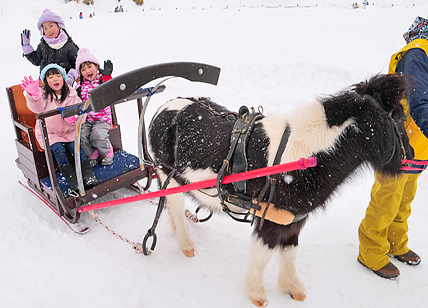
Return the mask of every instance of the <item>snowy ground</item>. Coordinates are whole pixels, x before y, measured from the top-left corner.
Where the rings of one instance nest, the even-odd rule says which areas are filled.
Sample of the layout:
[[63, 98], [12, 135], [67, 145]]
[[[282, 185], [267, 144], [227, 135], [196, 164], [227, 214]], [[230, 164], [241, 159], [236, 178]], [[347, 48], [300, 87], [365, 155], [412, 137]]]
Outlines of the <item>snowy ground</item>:
[[[390, 55], [405, 45], [401, 35], [418, 15], [428, 17], [428, 5], [421, 1], [379, 1], [365, 9], [351, 10], [349, 1], [325, 1], [315, 7], [285, 8], [296, 3], [311, 5], [317, 1], [276, 1], [272, 0], [246, 1], [147, 0], [144, 6], [138, 8], [129, 0], [120, 1], [127, 13], [120, 14], [110, 13], [119, 2], [112, 0], [97, 0], [94, 7], [50, 0], [0, 0], [0, 26], [2, 30], [0, 66], [0, 89], [19, 83], [24, 75], [36, 76], [39, 70], [21, 57], [20, 34], [25, 27], [32, 30], [32, 43], [35, 48], [40, 38], [36, 24], [43, 9], [48, 7], [63, 17], [68, 31], [79, 46], [89, 48], [99, 60], [112, 59], [115, 76], [136, 68], [163, 62], [191, 61], [208, 63], [222, 68], [219, 84], [215, 86], [198, 84], [178, 79], [169, 80], [166, 92], [153, 97], [148, 112], [148, 119], [158, 106], [168, 99], [179, 96], [205, 95], [235, 111], [242, 105], [253, 106], [262, 105], [266, 113], [290, 111], [311, 101], [315, 96], [333, 93], [376, 73], [386, 73]], [[158, 245], [150, 257], [135, 254], [129, 245], [117, 239], [85, 215], [81, 218], [92, 230], [86, 235], [74, 235], [41, 202], [17, 182], [24, 179], [14, 162], [17, 157], [7, 98], [3, 91], [0, 110], [3, 144], [0, 159], [1, 180], [0, 197], [4, 211], [0, 218], [0, 307], [254, 307], [243, 292], [241, 283], [246, 271], [251, 228], [218, 215], [205, 224], [189, 224], [196, 247], [196, 256], [189, 260], [178, 249], [172, 232], [163, 216], [157, 229]], [[425, 221], [427, 217], [428, 179], [422, 175], [410, 219], [409, 246], [421, 255], [423, 261], [418, 267], [411, 267], [396, 263], [402, 274], [395, 282], [381, 279], [357, 263], [358, 243], [357, 229], [367, 206], [373, 178], [371, 170], [365, 170], [343, 187], [331, 201], [326, 212], [313, 215], [301, 234], [297, 267], [299, 274], [307, 289], [307, 298], [302, 304], [279, 292], [275, 286], [279, 260], [273, 259], [265, 274], [265, 285], [271, 307], [425, 307], [428, 300], [428, 245], [426, 239]], [[133, 241], [140, 241], [152, 223], [156, 207], [148, 202], [141, 202], [98, 211], [100, 218], [114, 230]], [[129, 152], [137, 153], [137, 119], [135, 103], [118, 105], [119, 120], [122, 128], [124, 146]], [[85, 14], [83, 21], [76, 18], [81, 10]], [[94, 19], [86, 17], [95, 12]]]

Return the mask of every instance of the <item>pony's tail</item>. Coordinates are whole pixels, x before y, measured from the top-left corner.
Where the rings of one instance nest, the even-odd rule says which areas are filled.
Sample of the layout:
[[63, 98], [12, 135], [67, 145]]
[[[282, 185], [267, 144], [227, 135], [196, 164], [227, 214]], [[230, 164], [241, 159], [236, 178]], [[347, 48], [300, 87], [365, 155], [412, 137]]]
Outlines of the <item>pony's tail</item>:
[[369, 95], [388, 109], [395, 105], [403, 99], [406, 88], [410, 85], [410, 81], [404, 76], [399, 74], [379, 74], [374, 76], [367, 80], [353, 86], [354, 87], [354, 91], [360, 95]]

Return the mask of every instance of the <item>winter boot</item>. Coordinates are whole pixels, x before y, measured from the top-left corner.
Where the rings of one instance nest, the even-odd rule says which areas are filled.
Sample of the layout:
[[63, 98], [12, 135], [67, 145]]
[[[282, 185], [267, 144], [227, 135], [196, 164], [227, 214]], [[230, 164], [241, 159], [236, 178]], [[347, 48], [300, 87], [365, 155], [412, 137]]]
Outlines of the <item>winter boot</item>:
[[113, 146], [112, 145], [109, 151], [104, 157], [101, 162], [102, 165], [107, 166], [105, 165], [110, 165], [113, 161], [114, 154], [113, 150]]
[[67, 164], [59, 167], [62, 174], [66, 179], [67, 183], [69, 184], [68, 195], [75, 197], [79, 196], [78, 191], [78, 185], [75, 170], [73, 166], [69, 163]]
[[98, 149], [95, 149], [93, 153], [89, 156], [89, 160], [92, 168], [93, 167], [97, 164], [97, 161], [100, 156]]
[[89, 188], [93, 187], [97, 184], [97, 180], [93, 172], [89, 159], [84, 159], [86, 160], [81, 161], [81, 165], [83, 181], [85, 186]]

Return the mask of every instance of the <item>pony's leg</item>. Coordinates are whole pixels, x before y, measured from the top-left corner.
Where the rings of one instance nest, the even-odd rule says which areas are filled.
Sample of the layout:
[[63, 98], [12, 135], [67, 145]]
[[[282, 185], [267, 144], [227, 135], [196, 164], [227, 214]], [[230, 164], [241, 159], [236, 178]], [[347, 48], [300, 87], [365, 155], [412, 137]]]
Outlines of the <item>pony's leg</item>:
[[[178, 245], [179, 247], [187, 257], [194, 257], [194, 244], [190, 237], [187, 226], [185, 220], [185, 216], [184, 212], [185, 204], [184, 195], [182, 193], [166, 196], [166, 202], [168, 206], [169, 210], [169, 221], [172, 227], [176, 234]], [[161, 184], [166, 180], [166, 174], [161, 171], [157, 173]], [[171, 179], [168, 188], [172, 188], [180, 185], [173, 179]]]
[[267, 299], [265, 291], [263, 284], [263, 274], [266, 267], [268, 263], [272, 257], [275, 251], [273, 249], [269, 249], [267, 245], [263, 244], [260, 239], [255, 239], [252, 245], [251, 252], [251, 256], [250, 260], [249, 269], [245, 278], [245, 288], [247, 294], [255, 305], [259, 307], [263, 307], [267, 306]]
[[279, 250], [280, 263], [280, 267], [278, 279], [278, 287], [283, 293], [290, 294], [292, 298], [299, 301], [303, 301], [305, 298], [305, 287], [298, 277], [295, 266], [295, 262], [297, 254], [297, 246], [291, 245], [283, 248]]

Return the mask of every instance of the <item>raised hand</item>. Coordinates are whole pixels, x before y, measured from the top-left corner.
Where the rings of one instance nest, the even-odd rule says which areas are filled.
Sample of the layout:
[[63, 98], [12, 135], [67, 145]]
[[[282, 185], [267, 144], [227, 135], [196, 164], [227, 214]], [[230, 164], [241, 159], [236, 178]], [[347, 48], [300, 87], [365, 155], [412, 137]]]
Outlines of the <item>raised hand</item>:
[[67, 78], [66, 82], [69, 86], [73, 86], [73, 84], [79, 76], [77, 71], [75, 69], [71, 68], [67, 74]]
[[32, 53], [34, 50], [32, 46], [30, 44], [31, 31], [27, 29], [25, 29], [21, 34], [21, 41], [22, 49], [25, 55]]
[[21, 82], [21, 87], [31, 96], [36, 99], [40, 98], [40, 91], [39, 84], [39, 80], [34, 81], [30, 75], [28, 78], [26, 76]]
[[104, 60], [104, 69], [99, 68], [100, 73], [105, 76], [110, 76], [113, 70], [113, 65], [111, 61], [110, 60], [106, 60], [105, 62]]
[[23, 31], [21, 35], [21, 45], [23, 46], [30, 45], [31, 31], [27, 29], [23, 30]]

